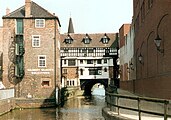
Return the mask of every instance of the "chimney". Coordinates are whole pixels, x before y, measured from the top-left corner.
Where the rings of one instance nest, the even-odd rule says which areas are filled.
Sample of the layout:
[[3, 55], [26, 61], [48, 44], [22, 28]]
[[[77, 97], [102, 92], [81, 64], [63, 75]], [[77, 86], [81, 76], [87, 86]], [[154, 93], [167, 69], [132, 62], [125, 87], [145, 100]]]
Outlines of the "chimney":
[[25, 0], [25, 17], [31, 17], [31, 0]]
[[6, 15], [9, 15], [10, 13], [10, 9], [8, 8], [6, 8]]

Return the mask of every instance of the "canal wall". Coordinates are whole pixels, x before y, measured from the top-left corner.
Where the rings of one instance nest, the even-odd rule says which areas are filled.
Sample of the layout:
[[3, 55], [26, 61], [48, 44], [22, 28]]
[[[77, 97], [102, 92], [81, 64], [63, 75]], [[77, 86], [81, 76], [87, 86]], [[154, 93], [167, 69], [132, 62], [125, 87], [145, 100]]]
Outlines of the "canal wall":
[[55, 107], [56, 105], [56, 100], [54, 99], [40, 99], [36, 98], [38, 99], [34, 98], [15, 98], [15, 108], [23, 109], [24, 108], [42, 108], [51, 107]]
[[7, 99], [1, 99], [0, 102], [0, 115], [2, 115], [9, 112], [10, 111], [14, 109], [19, 109], [34, 108], [43, 108], [52, 107], [56, 106], [56, 102], [55, 99], [36, 99], [30, 98], [32, 99], [24, 98], [9, 98]]
[[10, 99], [4, 99], [0, 100], [0, 115], [2, 115], [14, 109], [15, 109], [15, 100], [12, 98], [8, 98]]
[[79, 89], [81, 88], [73, 88], [75, 87], [71, 88], [73, 87], [68, 87], [67, 90], [68, 94], [67, 95], [67, 99], [73, 98], [78, 96], [82, 96], [84, 91], [82, 90]]

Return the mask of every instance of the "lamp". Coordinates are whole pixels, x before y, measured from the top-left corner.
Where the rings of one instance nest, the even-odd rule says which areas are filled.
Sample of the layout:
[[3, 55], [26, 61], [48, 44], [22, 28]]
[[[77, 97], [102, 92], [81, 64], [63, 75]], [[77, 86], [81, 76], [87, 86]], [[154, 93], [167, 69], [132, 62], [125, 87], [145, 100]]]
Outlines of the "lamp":
[[161, 44], [161, 40], [162, 40], [159, 36], [158, 34], [154, 41], [158, 51], [162, 53], [164, 53], [164, 49], [162, 49], [160, 48]]
[[140, 52], [140, 56], [139, 54], [138, 58], [139, 61], [142, 65], [143, 61], [142, 63], [143, 57]]
[[132, 61], [130, 64], [130, 69], [133, 70], [134, 70]]

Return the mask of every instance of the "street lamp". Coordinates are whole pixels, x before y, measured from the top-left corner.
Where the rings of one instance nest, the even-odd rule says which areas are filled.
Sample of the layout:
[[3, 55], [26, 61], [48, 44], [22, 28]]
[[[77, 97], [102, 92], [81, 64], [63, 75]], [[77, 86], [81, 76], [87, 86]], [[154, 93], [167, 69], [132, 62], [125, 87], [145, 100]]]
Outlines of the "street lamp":
[[143, 61], [142, 63], [143, 59], [143, 57], [140, 52], [140, 56], [139, 54], [138, 58], [139, 61], [142, 65]]
[[130, 69], [133, 70], [134, 70], [132, 61], [130, 64]]
[[164, 53], [164, 49], [159, 48], [161, 47], [161, 40], [162, 40], [159, 36], [158, 34], [154, 41], [158, 51], [162, 53]]

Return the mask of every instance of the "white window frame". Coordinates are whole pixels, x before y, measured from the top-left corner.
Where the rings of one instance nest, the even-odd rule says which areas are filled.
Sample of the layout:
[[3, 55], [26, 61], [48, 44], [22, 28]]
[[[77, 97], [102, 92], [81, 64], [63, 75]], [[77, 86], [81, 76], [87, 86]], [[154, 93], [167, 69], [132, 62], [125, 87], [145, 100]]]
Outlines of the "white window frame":
[[[38, 55], [38, 67], [46, 67], [46, 55]], [[41, 59], [41, 57], [44, 57], [44, 59]], [[44, 60], [44, 64], [42, 63]]]
[[[40, 47], [40, 35], [32, 35], [32, 47]], [[36, 38], [35, 39], [35, 37], [36, 37]]]
[[44, 28], [45, 26], [45, 19], [35, 19], [35, 27], [38, 28]]

